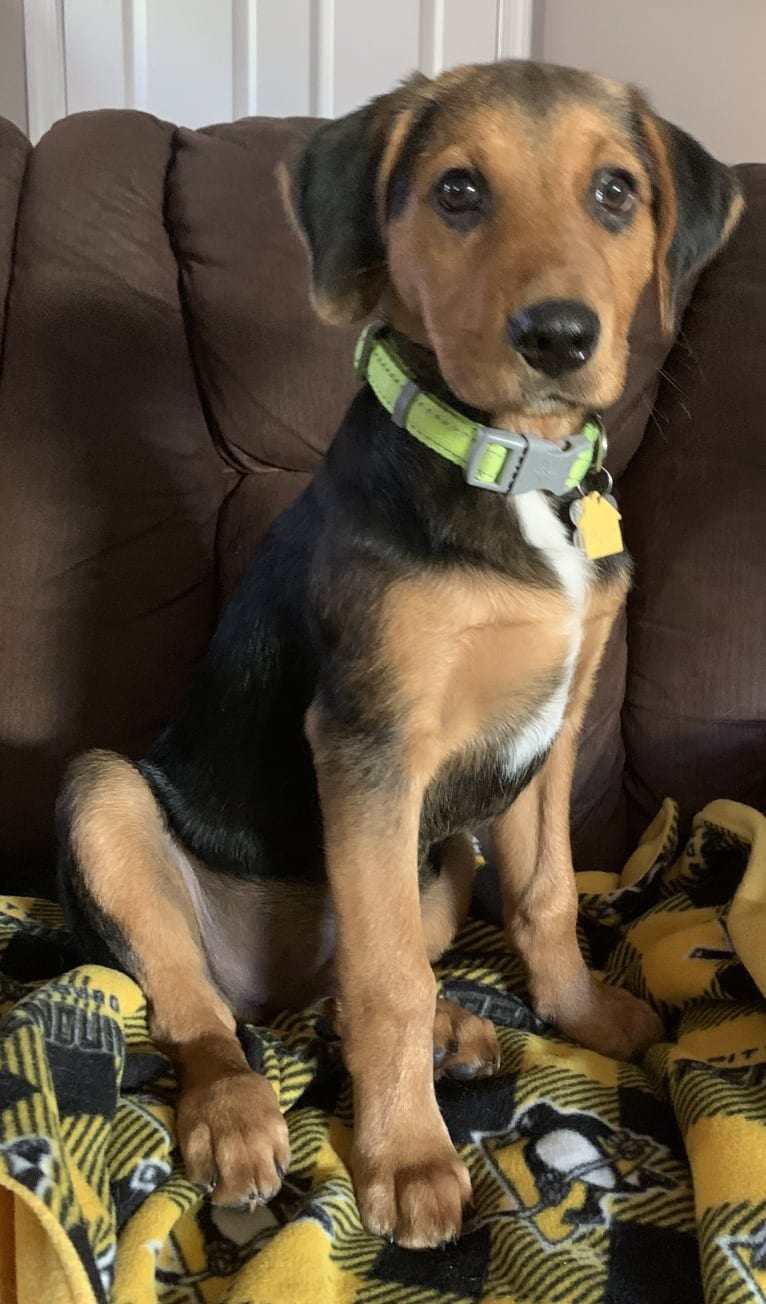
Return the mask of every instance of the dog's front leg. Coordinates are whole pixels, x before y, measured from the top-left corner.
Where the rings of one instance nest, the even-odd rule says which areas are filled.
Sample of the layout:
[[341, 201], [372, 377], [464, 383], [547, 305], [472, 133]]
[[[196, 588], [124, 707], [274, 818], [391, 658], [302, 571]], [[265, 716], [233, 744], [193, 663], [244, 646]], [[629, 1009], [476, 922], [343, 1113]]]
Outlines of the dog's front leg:
[[532, 1002], [537, 1012], [580, 1043], [609, 1056], [628, 1060], [640, 1055], [663, 1035], [662, 1023], [649, 1005], [624, 989], [606, 986], [588, 972], [577, 941], [577, 892], [571, 856], [569, 824], [570, 796], [579, 733], [596, 671], [626, 587], [625, 581], [595, 591], [585, 620], [583, 639], [563, 727], [542, 767], [509, 810], [493, 823], [491, 831], [493, 847], [502, 887], [506, 930], [510, 944], [521, 954], [527, 968]]
[[358, 739], [350, 738], [315, 705], [307, 715], [306, 730], [313, 752], [323, 819], [326, 864], [337, 918], [337, 970], [340, 992], [341, 1028], [345, 1060], [353, 1080], [355, 1121], [351, 1166], [362, 1219], [368, 1229], [412, 1248], [436, 1246], [457, 1237], [471, 1189], [467, 1170], [454, 1149], [437, 1106], [433, 1083], [433, 1031], [436, 991], [423, 933], [418, 887], [417, 854], [422, 785], [413, 776], [368, 766]]

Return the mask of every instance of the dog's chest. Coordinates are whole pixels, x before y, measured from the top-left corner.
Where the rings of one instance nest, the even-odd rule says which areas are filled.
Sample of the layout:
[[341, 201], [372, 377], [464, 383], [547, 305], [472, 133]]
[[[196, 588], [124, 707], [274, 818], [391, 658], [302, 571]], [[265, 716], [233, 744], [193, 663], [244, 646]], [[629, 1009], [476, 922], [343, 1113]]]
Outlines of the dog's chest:
[[513, 502], [526, 543], [544, 563], [551, 582], [540, 590], [510, 587], [504, 596], [501, 588], [494, 598], [494, 616], [465, 636], [468, 655], [463, 658], [442, 703], [442, 719], [448, 727], [464, 706], [462, 729], [458, 731], [426, 793], [423, 832], [429, 841], [492, 818], [507, 807], [542, 762], [561, 728], [579, 652], [592, 566], [571, 540], [542, 494], [530, 493]]

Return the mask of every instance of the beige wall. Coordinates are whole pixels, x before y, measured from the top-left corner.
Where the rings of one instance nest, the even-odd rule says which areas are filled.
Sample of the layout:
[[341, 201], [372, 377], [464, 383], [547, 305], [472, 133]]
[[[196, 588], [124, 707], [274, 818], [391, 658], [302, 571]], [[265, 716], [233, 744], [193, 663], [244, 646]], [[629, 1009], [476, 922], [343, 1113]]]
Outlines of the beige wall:
[[535, 55], [549, 61], [585, 68], [635, 83], [645, 90], [661, 113], [698, 137], [710, 150], [727, 162], [766, 161], [766, 0], [535, 0]]
[[27, 129], [22, 0], [0, 0], [0, 115], [14, 122], [23, 130]]

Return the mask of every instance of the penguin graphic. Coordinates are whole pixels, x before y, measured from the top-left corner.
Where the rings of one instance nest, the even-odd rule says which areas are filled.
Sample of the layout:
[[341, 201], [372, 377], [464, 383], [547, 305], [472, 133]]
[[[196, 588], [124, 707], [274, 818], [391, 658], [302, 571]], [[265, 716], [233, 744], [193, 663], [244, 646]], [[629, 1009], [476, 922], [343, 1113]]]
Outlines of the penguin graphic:
[[742, 1229], [738, 1233], [719, 1236], [718, 1243], [739, 1278], [745, 1281], [748, 1287], [748, 1299], [755, 1301], [766, 1301], [766, 1221], [762, 1220], [748, 1230]]
[[532, 1106], [517, 1118], [514, 1130], [518, 1138], [526, 1138], [523, 1148], [524, 1159], [539, 1194], [539, 1204], [523, 1212], [529, 1217], [566, 1201], [575, 1183], [583, 1183], [586, 1197], [580, 1207], [567, 1209], [562, 1218], [575, 1229], [604, 1224], [608, 1221], [608, 1213], [602, 1202], [609, 1195], [637, 1195], [652, 1189], [673, 1189], [674, 1181], [641, 1161], [653, 1143], [647, 1138], [613, 1127], [603, 1119], [585, 1112], [562, 1112], [545, 1100]]
[[508, 1220], [526, 1222], [545, 1245], [558, 1244], [611, 1224], [611, 1201], [641, 1196], [650, 1191], [676, 1190], [679, 1181], [667, 1169], [671, 1157], [666, 1147], [649, 1136], [618, 1128], [593, 1113], [563, 1110], [545, 1098], [520, 1108], [501, 1130], [472, 1133], [497, 1184], [506, 1192], [507, 1204], [481, 1216], [471, 1224], [474, 1228]]

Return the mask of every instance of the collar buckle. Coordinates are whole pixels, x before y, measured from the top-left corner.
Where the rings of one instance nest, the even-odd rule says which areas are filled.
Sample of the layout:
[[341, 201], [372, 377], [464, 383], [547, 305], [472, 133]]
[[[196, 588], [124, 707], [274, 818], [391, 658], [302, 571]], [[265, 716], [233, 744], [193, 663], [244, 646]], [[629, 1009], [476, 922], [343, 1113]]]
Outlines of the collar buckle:
[[[563, 496], [573, 488], [571, 481], [573, 470], [586, 459], [589, 466], [594, 443], [584, 434], [570, 436], [562, 446], [540, 438], [529, 438], [522, 434], [480, 426], [477, 431], [464, 473], [465, 480], [469, 485], [498, 493], [518, 495], [538, 489], [556, 496]], [[481, 477], [482, 465], [488, 450], [498, 447], [507, 451], [500, 468], [493, 480]]]
[[[388, 330], [384, 321], [374, 321], [364, 328], [358, 340], [354, 360], [358, 377], [369, 382], [376, 397], [397, 424], [426, 446], [463, 469], [464, 480], [471, 486], [504, 495], [516, 495], [541, 490], [559, 498], [581, 492], [587, 477], [604, 477], [603, 462], [606, 449], [606, 436], [600, 419], [592, 414], [581, 431], [558, 444], [536, 436], [481, 425], [422, 390], [399, 356], [394, 343], [381, 338]], [[418, 403], [417, 420], [411, 425], [411, 410]]]
[[[511, 492], [529, 449], [529, 440], [523, 435], [479, 425], [464, 472], [464, 478], [470, 486], [487, 490], [505, 495]], [[486, 451], [493, 446], [507, 450], [501, 468], [493, 480], [479, 478]]]

